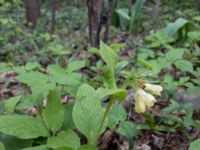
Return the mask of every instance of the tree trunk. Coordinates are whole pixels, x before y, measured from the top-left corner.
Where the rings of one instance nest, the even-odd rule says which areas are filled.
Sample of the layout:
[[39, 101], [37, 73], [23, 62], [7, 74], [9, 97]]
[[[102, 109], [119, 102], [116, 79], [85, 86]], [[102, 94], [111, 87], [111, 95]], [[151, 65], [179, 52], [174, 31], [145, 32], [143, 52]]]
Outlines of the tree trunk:
[[89, 23], [89, 37], [91, 46], [98, 47], [99, 47], [100, 39], [99, 35], [101, 30], [101, 23], [103, 7], [103, 0], [87, 0], [88, 13]]
[[54, 33], [56, 24], [56, 7], [57, 3], [56, 5], [56, 0], [52, 0], [51, 6], [52, 14], [52, 18], [51, 31], [52, 35]]
[[40, 16], [40, 0], [24, 0], [25, 9], [26, 13], [27, 23], [29, 26], [34, 27], [36, 25], [37, 21], [37, 20]]
[[108, 40], [109, 36], [109, 34], [111, 20], [112, 15], [114, 10], [117, 5], [117, 0], [109, 0], [109, 9], [107, 15], [105, 26], [104, 39], [105, 44]]
[[200, 0], [196, 0], [197, 6], [198, 11], [200, 12]]
[[151, 10], [149, 12], [149, 20], [154, 21], [155, 21], [157, 16], [161, 10], [161, 1], [160, 0], [156, 0], [155, 5], [154, 3], [151, 7]]

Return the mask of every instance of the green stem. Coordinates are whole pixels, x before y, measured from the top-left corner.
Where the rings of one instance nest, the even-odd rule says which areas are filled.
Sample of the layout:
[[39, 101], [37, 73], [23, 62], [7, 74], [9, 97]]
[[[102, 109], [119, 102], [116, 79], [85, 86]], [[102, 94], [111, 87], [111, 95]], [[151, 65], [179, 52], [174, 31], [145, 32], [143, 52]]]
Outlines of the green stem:
[[114, 97], [111, 97], [108, 104], [106, 108], [106, 110], [103, 116], [103, 118], [99, 127], [97, 134], [96, 141], [95, 139], [96, 143], [100, 134], [104, 124], [107, 116], [112, 105], [114, 100]]

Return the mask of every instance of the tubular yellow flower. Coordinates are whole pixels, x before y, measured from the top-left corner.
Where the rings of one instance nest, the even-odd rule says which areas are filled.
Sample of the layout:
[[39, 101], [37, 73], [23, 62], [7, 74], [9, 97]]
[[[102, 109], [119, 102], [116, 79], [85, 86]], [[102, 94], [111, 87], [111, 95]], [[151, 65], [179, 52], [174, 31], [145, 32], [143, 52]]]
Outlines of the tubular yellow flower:
[[160, 96], [162, 91], [163, 91], [163, 87], [161, 86], [147, 83], [143, 85], [145, 85], [145, 88], [144, 89], [152, 93], [152, 94]]
[[143, 101], [139, 101], [135, 103], [135, 111], [138, 113], [144, 113], [145, 111], [145, 105]]
[[139, 113], [143, 113], [145, 112], [145, 108], [146, 106], [149, 107], [153, 106], [156, 101], [155, 97], [154, 96], [150, 94], [145, 92], [143, 89], [138, 89], [140, 90], [136, 91], [135, 96], [135, 111]]

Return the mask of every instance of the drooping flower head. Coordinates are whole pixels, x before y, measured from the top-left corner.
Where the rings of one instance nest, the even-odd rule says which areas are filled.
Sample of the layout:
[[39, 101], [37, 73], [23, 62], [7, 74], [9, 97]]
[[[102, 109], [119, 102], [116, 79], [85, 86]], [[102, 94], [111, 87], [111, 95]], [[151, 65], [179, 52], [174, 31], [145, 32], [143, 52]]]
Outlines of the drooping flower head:
[[143, 89], [140, 89], [136, 91], [135, 96], [135, 111], [139, 113], [144, 113], [147, 106], [148, 107], [152, 107], [156, 101], [156, 100], [154, 96], [150, 94], [145, 92]]

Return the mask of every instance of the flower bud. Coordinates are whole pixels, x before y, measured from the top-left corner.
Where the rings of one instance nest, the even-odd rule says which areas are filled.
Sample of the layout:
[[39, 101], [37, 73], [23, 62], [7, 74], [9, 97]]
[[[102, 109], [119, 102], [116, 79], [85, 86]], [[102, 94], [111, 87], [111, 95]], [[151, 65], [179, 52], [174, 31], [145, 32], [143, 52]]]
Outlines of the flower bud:
[[163, 87], [158, 85], [155, 85], [147, 83], [146, 82], [145, 87], [144, 89], [152, 93], [152, 94], [160, 96], [162, 91], [163, 91]]

